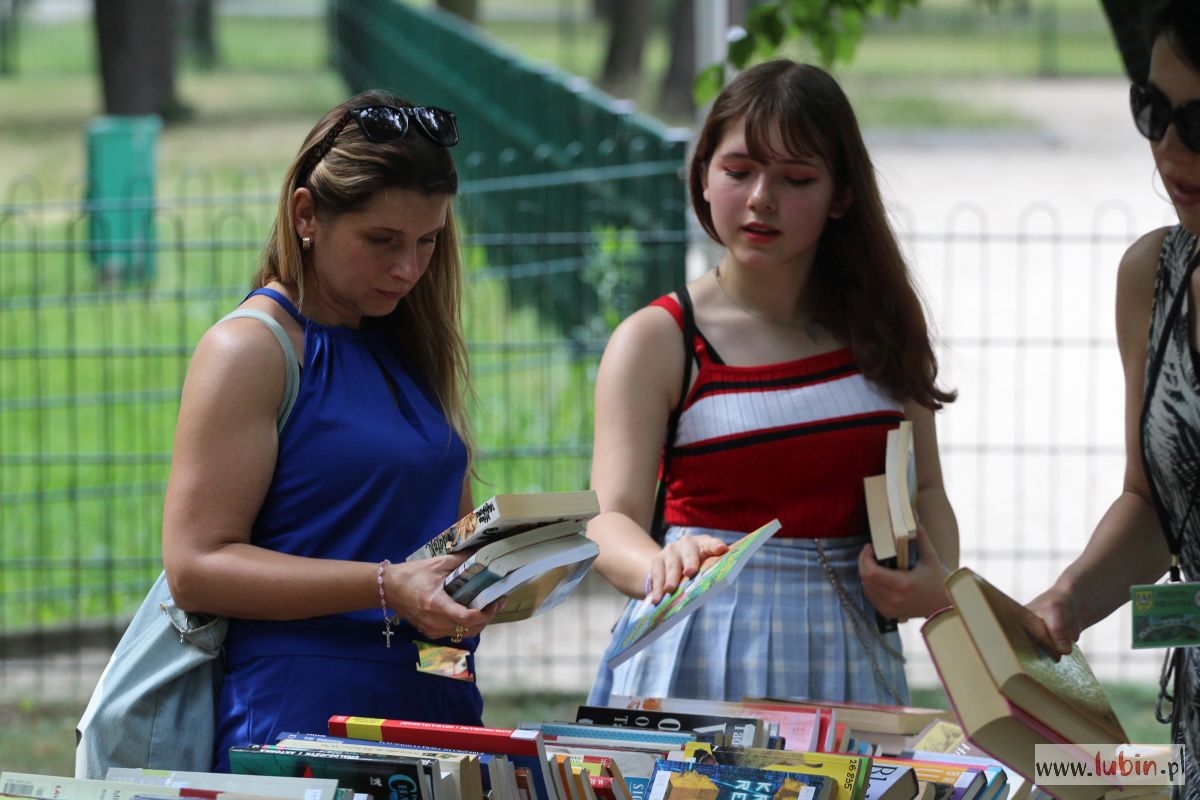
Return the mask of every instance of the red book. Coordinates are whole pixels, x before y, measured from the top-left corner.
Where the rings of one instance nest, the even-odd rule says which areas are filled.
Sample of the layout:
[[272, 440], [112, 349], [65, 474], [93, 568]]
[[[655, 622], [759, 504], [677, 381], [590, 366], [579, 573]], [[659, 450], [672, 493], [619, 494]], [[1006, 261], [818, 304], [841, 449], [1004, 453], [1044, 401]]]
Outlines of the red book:
[[441, 723], [335, 715], [328, 718], [329, 735], [434, 748], [466, 750], [507, 755], [514, 766], [528, 768], [539, 800], [554, 800], [553, 780], [550, 774], [543, 739], [539, 730], [493, 728]]

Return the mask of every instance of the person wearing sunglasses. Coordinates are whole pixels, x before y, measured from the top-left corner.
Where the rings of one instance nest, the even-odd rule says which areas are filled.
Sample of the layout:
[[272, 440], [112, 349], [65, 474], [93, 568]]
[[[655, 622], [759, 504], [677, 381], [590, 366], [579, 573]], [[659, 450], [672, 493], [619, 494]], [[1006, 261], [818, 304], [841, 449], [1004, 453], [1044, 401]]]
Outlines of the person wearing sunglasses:
[[459, 142], [455, 115], [442, 108], [414, 105], [384, 93], [367, 91], [330, 110], [309, 133], [284, 178], [274, 223], [246, 300], [200, 338], [184, 383], [164, 512], [163, 555], [173, 599], [184, 610], [230, 618], [216, 718], [214, 769], [228, 771], [230, 746], [274, 743], [283, 732], [324, 733], [333, 714], [481, 725], [482, 699], [474, 683], [417, 671], [419, 650], [427, 646], [463, 650], [470, 672], [478, 635], [498, 610], [461, 607], [442, 590], [443, 579], [463, 558], [450, 556], [405, 563], [406, 556], [474, 507], [469, 489], [472, 443], [467, 411], [468, 359], [460, 318], [462, 272], [452, 202], [459, 181], [450, 149]]
[[[1169, 571], [1173, 580], [1200, 581], [1200, 312], [1200, 277], [1196, 272], [1200, 231], [1200, 11], [1195, 0], [1170, 0], [1148, 4], [1144, 28], [1151, 51], [1149, 79], [1130, 88], [1131, 109], [1137, 130], [1148, 139], [1155, 165], [1180, 224], [1150, 232], [1131, 245], [1118, 271], [1117, 334], [1126, 383], [1125, 437], [1127, 452], [1123, 490], [1096, 527], [1082, 554], [1028, 607], [1041, 617], [1026, 621], [1030, 631], [1052, 649], [1066, 655], [1084, 628], [1102, 620], [1130, 599], [1130, 586], [1153, 583]], [[1172, 650], [1162, 684], [1164, 700], [1174, 697], [1173, 730], [1175, 741], [1185, 743], [1186, 797], [1200, 797], [1200, 652], [1193, 647]]]

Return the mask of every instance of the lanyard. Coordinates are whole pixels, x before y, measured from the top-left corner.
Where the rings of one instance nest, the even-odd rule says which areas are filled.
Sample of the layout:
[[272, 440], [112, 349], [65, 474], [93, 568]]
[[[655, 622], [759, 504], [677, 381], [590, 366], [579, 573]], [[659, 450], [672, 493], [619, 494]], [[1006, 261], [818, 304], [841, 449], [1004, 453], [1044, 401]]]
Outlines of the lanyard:
[[1187, 297], [1192, 276], [1200, 264], [1200, 251], [1196, 251], [1185, 270], [1176, 294], [1166, 317], [1154, 357], [1151, 362], [1150, 375], [1147, 382], [1140, 422], [1140, 447], [1144, 470], [1160, 522], [1160, 526], [1167, 543], [1171, 556], [1170, 578], [1172, 582], [1180, 582], [1180, 561], [1182, 533], [1196, 505], [1197, 494], [1200, 494], [1200, 475], [1193, 487], [1188, 505], [1181, 519], [1179, 533], [1174, 532], [1168, 523], [1165, 506], [1151, 476], [1145, 434], [1151, 401], [1161, 373], [1166, 349], [1172, 334], [1172, 329], [1181, 312], [1183, 301]]

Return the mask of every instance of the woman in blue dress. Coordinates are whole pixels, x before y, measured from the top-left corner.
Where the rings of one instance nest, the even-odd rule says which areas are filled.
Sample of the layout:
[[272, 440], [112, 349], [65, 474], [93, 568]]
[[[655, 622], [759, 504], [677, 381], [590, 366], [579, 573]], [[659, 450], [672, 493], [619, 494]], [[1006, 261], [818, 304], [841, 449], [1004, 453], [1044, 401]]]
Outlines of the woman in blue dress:
[[458, 178], [449, 149], [459, 141], [453, 113], [433, 107], [417, 107], [384, 93], [365, 92], [331, 110], [310, 132], [286, 175], [273, 228], [249, 295], [238, 310], [206, 332], [198, 344], [184, 384], [164, 513], [163, 556], [172, 594], [180, 609], [230, 617], [216, 723], [214, 768], [227, 771], [230, 746], [275, 742], [281, 732], [323, 732], [334, 713], [481, 725], [482, 700], [474, 683], [417, 672], [418, 642], [473, 651], [480, 633], [497, 609], [472, 610], [456, 603], [442, 590], [443, 577], [462, 560], [458, 555], [405, 563], [405, 557], [473, 507], [469, 489], [471, 441], [466, 408], [469, 363], [460, 324], [461, 268], [451, 204]]

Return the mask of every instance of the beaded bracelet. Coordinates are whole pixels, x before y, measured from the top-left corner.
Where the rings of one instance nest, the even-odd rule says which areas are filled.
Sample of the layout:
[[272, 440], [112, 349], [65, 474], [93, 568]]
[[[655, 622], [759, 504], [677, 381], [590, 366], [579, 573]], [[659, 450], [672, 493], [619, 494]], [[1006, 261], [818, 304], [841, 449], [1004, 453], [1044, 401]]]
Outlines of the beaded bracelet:
[[396, 616], [389, 616], [385, 594], [384, 581], [384, 569], [392, 564], [389, 559], [385, 559], [379, 563], [377, 570], [377, 582], [380, 601], [385, 626], [382, 632], [386, 640], [386, 646], [390, 649], [391, 637], [395, 634], [391, 629], [397, 618]]

